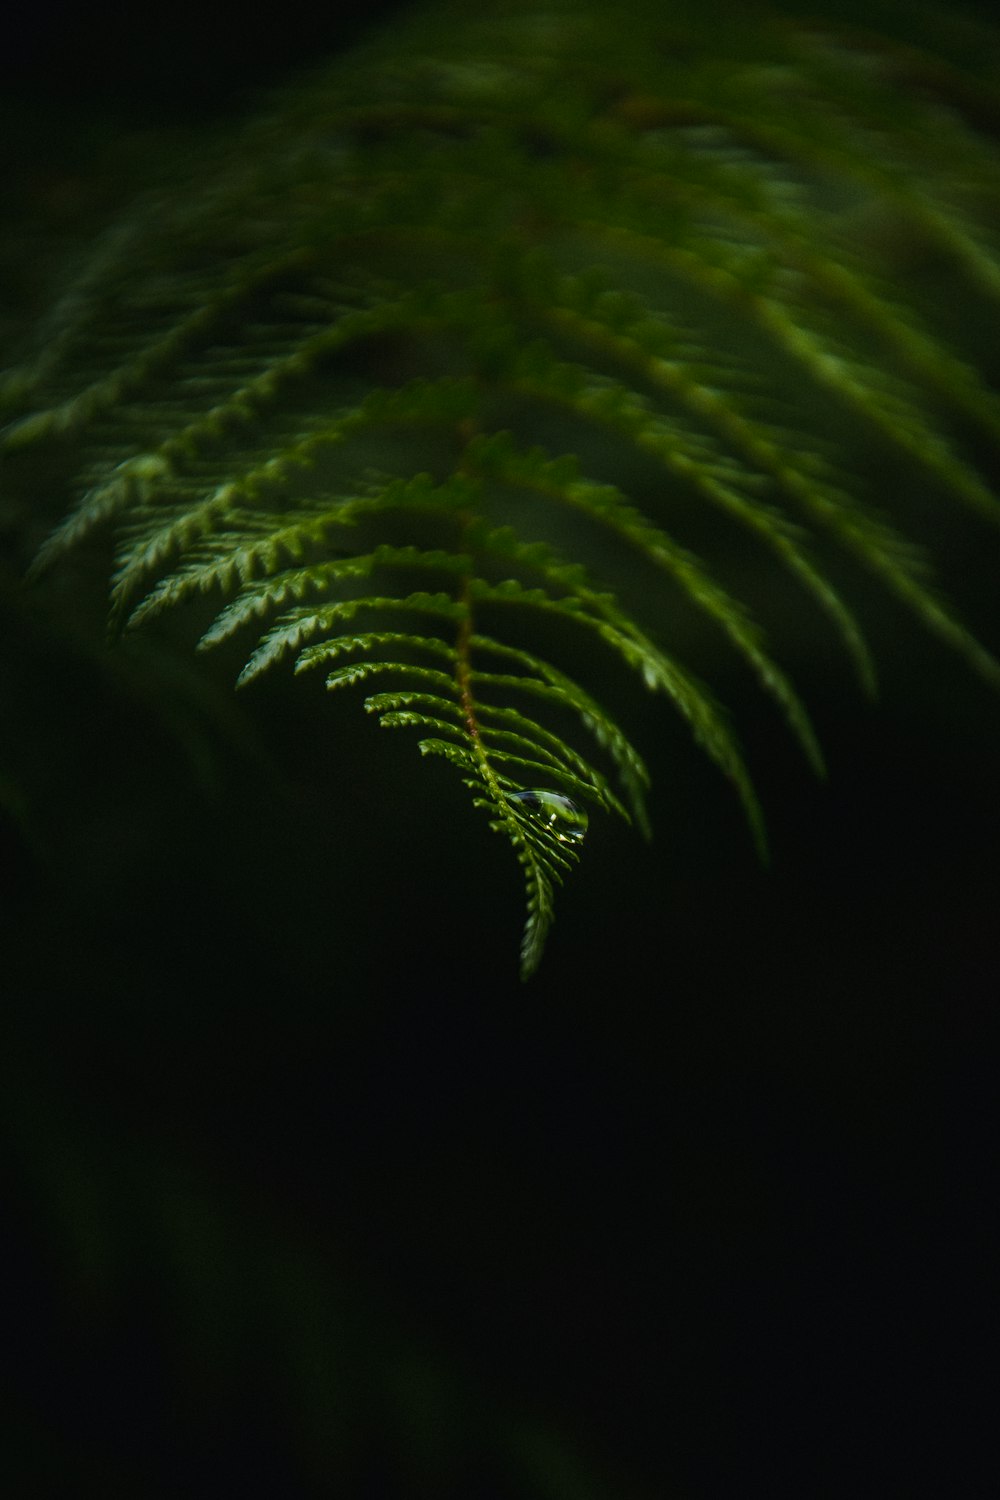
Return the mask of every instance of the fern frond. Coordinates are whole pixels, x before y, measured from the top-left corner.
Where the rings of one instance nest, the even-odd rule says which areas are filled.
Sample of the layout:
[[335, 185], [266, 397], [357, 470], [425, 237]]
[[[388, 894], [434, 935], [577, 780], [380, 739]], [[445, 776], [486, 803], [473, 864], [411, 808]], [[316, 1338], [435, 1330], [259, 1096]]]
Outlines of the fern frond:
[[[387, 728], [417, 729], [421, 754], [452, 763], [522, 866], [528, 898], [522, 972], [535, 968], [552, 918], [554, 890], [578, 856], [585, 804], [629, 818], [645, 833], [646, 766], [624, 730], [587, 684], [591, 667], [632, 673], [669, 703], [736, 791], [762, 854], [764, 819], [728, 717], [671, 635], [675, 608], [704, 623], [770, 698], [815, 770], [824, 770], [818, 738], [788, 667], [744, 590], [747, 571], [778, 568], [832, 627], [869, 691], [876, 672], [849, 578], [859, 565], [984, 677], [1000, 685], [1000, 665], [946, 601], [932, 574], [912, 513], [966, 508], [965, 524], [995, 534], [1000, 401], [968, 335], [1000, 296], [1000, 152], [977, 118], [965, 120], [953, 70], [923, 59], [918, 89], [894, 86], [915, 64], [912, 47], [718, 4], [679, 14], [642, 0], [625, 7], [509, 0], [474, 18], [442, 2], [312, 76], [205, 163], [200, 181], [148, 195], [66, 289], [0, 396], [9, 417], [0, 452], [45, 445], [73, 456], [76, 500], [39, 554], [36, 572], [108, 525], [116, 533], [112, 623], [137, 627], [198, 598], [216, 606], [201, 649], [254, 631], [240, 685], [290, 657], [298, 674], [323, 666], [329, 690], [363, 686], [366, 708]], [[924, 276], [906, 273], [909, 245], [948, 264], [959, 305], [942, 309]]]
[[[830, 531], [917, 613], [922, 622], [949, 644], [958, 648], [971, 665], [992, 681], [1000, 681], [1000, 663], [976, 641], [920, 579], [927, 566], [918, 551], [851, 496], [848, 479], [830, 480], [824, 455], [810, 452], [808, 440], [790, 449], [766, 427], [742, 411], [733, 397], [690, 377], [676, 361], [664, 356], [664, 332], [657, 320], [633, 316], [633, 302], [617, 299], [611, 304], [612, 321], [605, 321], [609, 309], [580, 308], [580, 294], [592, 294], [592, 283], [582, 280], [567, 286], [571, 309], [562, 311], [561, 321], [618, 357], [631, 360], [645, 378], [679, 400], [718, 431], [756, 472], [770, 475], [789, 500]], [[866, 647], [849, 612], [803, 554], [794, 533], [779, 512], [759, 502], [749, 504], [732, 485], [720, 483], [702, 461], [686, 456], [682, 460], [706, 496], [762, 535], [837, 620], [866, 683], [873, 682]], [[654, 419], [636, 441], [677, 466], [673, 432], [664, 434], [662, 422]], [[991, 520], [1000, 517], [995, 501], [983, 507]], [[970, 488], [978, 493], [978, 481], [969, 479]]]
[[580, 480], [574, 460], [549, 460], [541, 449], [519, 454], [505, 435], [470, 446], [468, 463], [495, 478], [574, 508], [628, 542], [677, 582], [692, 602], [715, 621], [750, 664], [762, 685], [777, 700], [815, 770], [823, 772], [823, 758], [807, 713], [784, 673], [762, 647], [762, 634], [740, 604], [713, 579], [693, 553], [677, 544], [663, 529], [654, 525], [613, 486], [600, 486]]

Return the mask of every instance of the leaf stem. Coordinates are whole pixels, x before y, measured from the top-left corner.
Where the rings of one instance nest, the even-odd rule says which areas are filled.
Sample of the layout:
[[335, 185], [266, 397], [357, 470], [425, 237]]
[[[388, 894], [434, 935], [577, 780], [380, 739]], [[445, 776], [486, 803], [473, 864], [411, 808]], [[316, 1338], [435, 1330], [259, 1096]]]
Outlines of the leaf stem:
[[470, 574], [463, 575], [459, 601], [464, 607], [459, 623], [456, 640], [456, 680], [463, 719], [478, 757], [484, 759], [481, 744], [480, 733], [471, 679], [471, 643], [473, 624]]

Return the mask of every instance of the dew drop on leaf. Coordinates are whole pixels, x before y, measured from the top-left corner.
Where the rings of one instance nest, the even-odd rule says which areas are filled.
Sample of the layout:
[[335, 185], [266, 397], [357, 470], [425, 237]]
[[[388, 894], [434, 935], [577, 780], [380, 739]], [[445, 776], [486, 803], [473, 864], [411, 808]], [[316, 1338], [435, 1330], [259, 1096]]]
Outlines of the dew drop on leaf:
[[530, 789], [511, 794], [509, 801], [518, 803], [561, 842], [577, 844], [582, 842], [586, 833], [589, 821], [587, 811], [568, 797], [558, 792], [541, 789]]

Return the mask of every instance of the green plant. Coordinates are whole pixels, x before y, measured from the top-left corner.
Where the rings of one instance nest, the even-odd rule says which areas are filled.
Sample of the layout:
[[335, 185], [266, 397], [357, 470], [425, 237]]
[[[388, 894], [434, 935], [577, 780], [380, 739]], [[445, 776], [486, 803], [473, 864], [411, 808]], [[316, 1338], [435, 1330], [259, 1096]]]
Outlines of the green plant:
[[959, 69], [965, 32], [935, 34], [924, 16], [925, 46], [742, 7], [508, 3], [470, 22], [458, 5], [429, 6], [298, 86], [233, 140], [209, 148], [193, 183], [150, 191], [86, 256], [3, 389], [6, 452], [40, 444], [67, 460], [79, 501], [39, 554], [41, 569], [100, 527], [114, 527], [113, 628], [135, 627], [203, 594], [213, 603], [200, 648], [257, 631], [240, 684], [285, 658], [336, 688], [369, 685], [365, 706], [386, 727], [416, 728], [422, 754], [450, 761], [522, 864], [528, 894], [521, 972], [536, 968], [553, 914], [553, 890], [578, 857], [586, 803], [646, 827], [644, 760], [601, 697], [624, 667], [670, 701], [737, 792], [762, 853], [764, 822], [728, 716], [680, 657], [702, 649], [702, 623], [730, 645], [776, 703], [817, 772], [823, 758], [805, 707], [756, 620], [773, 604], [773, 564], [785, 570], [800, 601], [826, 614], [868, 691], [876, 678], [861, 623], [841, 588], [842, 558], [866, 570], [992, 683], [1000, 667], [935, 590], [918, 534], [953, 502], [993, 529], [1000, 515], [989, 477], [1000, 437], [1000, 407], [974, 352], [977, 328], [997, 307], [1000, 259], [993, 237], [1000, 190], [988, 56]]

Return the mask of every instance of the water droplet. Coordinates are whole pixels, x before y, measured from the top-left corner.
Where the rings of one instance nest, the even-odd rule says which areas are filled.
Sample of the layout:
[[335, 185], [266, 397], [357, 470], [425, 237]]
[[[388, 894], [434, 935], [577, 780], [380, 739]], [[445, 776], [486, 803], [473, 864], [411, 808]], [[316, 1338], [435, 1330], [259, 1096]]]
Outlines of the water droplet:
[[541, 789], [531, 789], [510, 794], [510, 801], [517, 802], [562, 842], [576, 844], [583, 842], [589, 822], [587, 811], [562, 793]]

